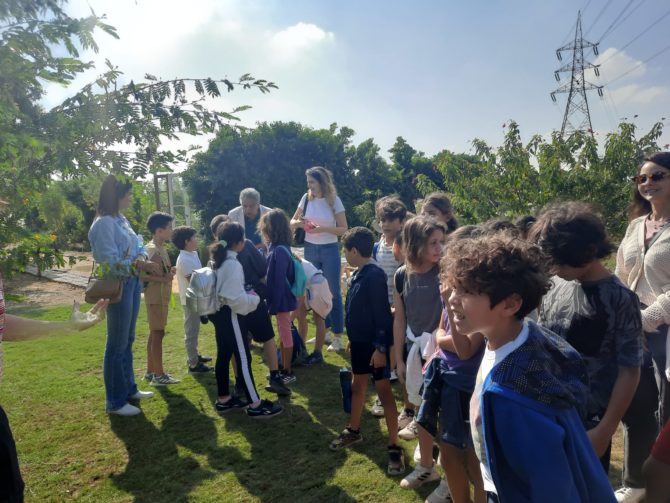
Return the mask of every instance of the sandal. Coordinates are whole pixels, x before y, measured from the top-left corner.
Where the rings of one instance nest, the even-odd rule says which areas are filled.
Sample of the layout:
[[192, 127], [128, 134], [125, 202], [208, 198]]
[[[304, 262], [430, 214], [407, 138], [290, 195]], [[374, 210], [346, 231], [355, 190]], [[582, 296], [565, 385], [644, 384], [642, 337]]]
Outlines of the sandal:
[[348, 447], [363, 440], [360, 430], [356, 431], [347, 426], [339, 436], [339, 437], [332, 441], [329, 446], [332, 451], [337, 451], [343, 448]]
[[402, 448], [396, 445], [392, 445], [388, 447], [388, 453], [389, 459], [387, 469], [387, 473], [392, 476], [398, 476], [403, 474], [406, 470], [404, 459], [404, 454]]

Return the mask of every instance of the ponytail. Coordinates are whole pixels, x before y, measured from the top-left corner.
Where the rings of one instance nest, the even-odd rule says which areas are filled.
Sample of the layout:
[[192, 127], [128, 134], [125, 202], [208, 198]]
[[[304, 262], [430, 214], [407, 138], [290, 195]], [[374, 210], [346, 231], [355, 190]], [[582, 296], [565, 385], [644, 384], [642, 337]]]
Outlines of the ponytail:
[[244, 228], [238, 222], [225, 221], [218, 226], [216, 230], [215, 237], [216, 241], [209, 247], [210, 255], [214, 263], [214, 270], [219, 269], [227, 257], [228, 250], [235, 246], [244, 240]]

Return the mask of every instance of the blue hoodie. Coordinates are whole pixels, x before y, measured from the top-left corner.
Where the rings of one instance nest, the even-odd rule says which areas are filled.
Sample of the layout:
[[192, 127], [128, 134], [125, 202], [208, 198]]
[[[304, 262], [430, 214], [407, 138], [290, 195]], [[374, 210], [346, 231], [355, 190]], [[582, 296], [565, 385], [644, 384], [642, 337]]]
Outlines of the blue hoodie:
[[616, 501], [612, 488], [586, 434], [580, 415], [584, 412], [588, 395], [588, 379], [584, 362], [572, 347], [552, 332], [528, 320], [529, 332], [528, 339], [493, 368], [483, 383], [480, 399], [483, 433], [487, 460], [500, 503], [540, 502], [544, 503], [585, 502], [603, 503]]

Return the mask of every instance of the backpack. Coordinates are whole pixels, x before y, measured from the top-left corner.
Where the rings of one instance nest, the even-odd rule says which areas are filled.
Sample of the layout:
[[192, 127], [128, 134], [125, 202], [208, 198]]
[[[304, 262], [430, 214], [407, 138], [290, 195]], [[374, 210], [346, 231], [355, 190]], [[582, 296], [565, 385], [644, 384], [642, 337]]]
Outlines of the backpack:
[[216, 290], [216, 273], [211, 267], [207, 266], [194, 270], [191, 274], [189, 286], [186, 291], [186, 304], [187, 308], [195, 312], [200, 316], [205, 316], [213, 314], [219, 310], [220, 304]]
[[290, 288], [291, 293], [296, 297], [304, 296], [307, 283], [307, 278], [301, 261], [292, 253], [288, 247], [281, 245], [277, 248], [282, 248], [289, 254], [294, 266], [294, 275], [293, 282], [289, 282], [288, 277], [286, 280]]

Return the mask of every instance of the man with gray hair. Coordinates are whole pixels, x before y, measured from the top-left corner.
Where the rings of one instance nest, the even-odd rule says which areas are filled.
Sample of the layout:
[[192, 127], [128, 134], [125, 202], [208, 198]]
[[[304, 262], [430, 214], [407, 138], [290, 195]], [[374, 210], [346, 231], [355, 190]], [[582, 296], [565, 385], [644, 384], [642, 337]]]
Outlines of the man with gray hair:
[[239, 196], [240, 206], [229, 211], [228, 216], [231, 220], [239, 223], [244, 227], [246, 238], [252, 241], [256, 247], [260, 248], [264, 247], [261, 237], [257, 229], [257, 225], [262, 215], [271, 210], [271, 208], [261, 205], [259, 192], [253, 188], [246, 188], [241, 191]]

